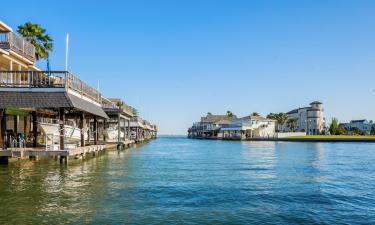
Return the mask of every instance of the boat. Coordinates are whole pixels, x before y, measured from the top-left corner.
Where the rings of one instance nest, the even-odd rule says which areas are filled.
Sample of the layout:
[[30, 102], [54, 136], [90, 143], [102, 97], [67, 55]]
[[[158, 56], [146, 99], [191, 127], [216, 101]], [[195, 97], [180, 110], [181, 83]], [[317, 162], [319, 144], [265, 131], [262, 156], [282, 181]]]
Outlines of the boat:
[[[60, 136], [60, 127], [59, 120], [55, 119], [43, 119], [43, 121], [38, 122], [38, 127], [45, 135], [50, 136], [52, 135], [56, 137], [56, 136]], [[71, 141], [77, 141], [81, 139], [81, 130], [76, 126], [75, 125], [74, 121], [66, 121], [71, 125], [66, 124], [64, 127], [65, 129], [65, 138], [66, 138]], [[85, 132], [85, 139], [87, 136], [87, 132]]]
[[[103, 132], [106, 137], [107, 137], [107, 141], [118, 141], [118, 131], [117, 126], [113, 126], [109, 127], [104, 131]], [[125, 135], [124, 131], [120, 131], [120, 138], [124, 139]]]

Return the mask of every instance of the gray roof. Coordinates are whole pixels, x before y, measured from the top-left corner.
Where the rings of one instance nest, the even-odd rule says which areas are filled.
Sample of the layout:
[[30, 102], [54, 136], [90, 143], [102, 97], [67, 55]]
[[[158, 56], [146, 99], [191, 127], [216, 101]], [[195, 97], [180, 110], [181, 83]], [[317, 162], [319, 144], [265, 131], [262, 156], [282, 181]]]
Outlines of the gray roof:
[[296, 109], [292, 110], [286, 113], [287, 114], [293, 114], [298, 113], [298, 110], [300, 109]]
[[86, 112], [95, 115], [105, 118], [109, 118], [108, 117], [101, 107], [88, 101], [82, 99], [76, 96], [62, 92], [26, 92], [0, 91], [0, 108], [75, 108]]
[[226, 115], [210, 115], [210, 114], [205, 117], [201, 117], [201, 122], [206, 123], [215, 123], [221, 120], [226, 120], [233, 121], [233, 120], [238, 118], [236, 117], [238, 116], [234, 115], [230, 117]]

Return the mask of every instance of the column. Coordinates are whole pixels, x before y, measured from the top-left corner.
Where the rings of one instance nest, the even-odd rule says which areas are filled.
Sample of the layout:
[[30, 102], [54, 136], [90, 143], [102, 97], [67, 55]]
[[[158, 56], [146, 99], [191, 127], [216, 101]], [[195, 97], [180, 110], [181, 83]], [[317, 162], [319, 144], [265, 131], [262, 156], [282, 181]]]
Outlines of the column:
[[94, 132], [93, 130], [94, 134], [94, 145], [97, 145], [98, 139], [98, 127], [97, 116], [94, 116], [94, 125], [93, 123], [94, 127]]
[[121, 135], [121, 116], [119, 115], [121, 115], [119, 112], [118, 117], [118, 143], [119, 145], [121, 141], [121, 137], [120, 139]]
[[129, 141], [130, 140], [130, 136], [131, 132], [130, 127], [130, 120], [126, 120], [128, 121], [127, 133], [127, 137]]
[[66, 140], [64, 140], [65, 134], [65, 115], [64, 108], [60, 108], [59, 116], [60, 130], [60, 150], [65, 150], [65, 145], [64, 141]]
[[14, 133], [15, 137], [17, 137], [18, 131], [18, 127], [19, 117], [16, 115], [14, 115]]
[[81, 134], [80, 132], [81, 138], [80, 136], [81, 142], [81, 147], [84, 147], [85, 145], [84, 131], [86, 126], [85, 122], [86, 122], [85, 118], [85, 114], [82, 112], [80, 115], [80, 130]]
[[37, 147], [37, 116], [36, 111], [33, 111], [32, 114], [33, 131], [34, 140], [33, 141], [33, 147]]
[[3, 150], [6, 150], [7, 148], [7, 127], [6, 120], [7, 122], [6, 113], [6, 109], [3, 109], [2, 118], [1, 125], [3, 143]]
[[87, 122], [87, 129], [88, 127], [87, 131], [88, 135], [87, 142], [90, 143], [91, 128], [90, 119], [90, 117]]

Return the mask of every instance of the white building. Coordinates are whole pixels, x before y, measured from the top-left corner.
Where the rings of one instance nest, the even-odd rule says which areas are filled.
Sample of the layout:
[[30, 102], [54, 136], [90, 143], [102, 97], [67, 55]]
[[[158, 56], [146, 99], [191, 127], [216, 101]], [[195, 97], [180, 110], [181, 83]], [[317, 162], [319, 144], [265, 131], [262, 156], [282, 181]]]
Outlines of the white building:
[[228, 127], [224, 127], [220, 129], [221, 137], [224, 139], [238, 139], [259, 138], [273, 138], [275, 134], [275, 130], [276, 122], [275, 120], [268, 119], [258, 116], [245, 116], [247, 117], [240, 118], [233, 121]]
[[[305, 132], [309, 135], [313, 135], [320, 134], [324, 133], [325, 129], [325, 121], [323, 104], [322, 103], [318, 101], [313, 101], [315, 102], [310, 103], [310, 107], [297, 108], [287, 113], [288, 117], [291, 118], [296, 118], [297, 120], [297, 127], [296, 131], [299, 132]], [[284, 125], [282, 130], [285, 132], [289, 132], [291, 130], [285, 125]]]
[[351, 120], [350, 123], [344, 123], [339, 125], [343, 125], [346, 130], [347, 130], [349, 134], [353, 133], [353, 131], [356, 127], [357, 128], [359, 132], [364, 134], [366, 135], [370, 135], [372, 127], [375, 124], [371, 121], [369, 121], [365, 119], [361, 120]]

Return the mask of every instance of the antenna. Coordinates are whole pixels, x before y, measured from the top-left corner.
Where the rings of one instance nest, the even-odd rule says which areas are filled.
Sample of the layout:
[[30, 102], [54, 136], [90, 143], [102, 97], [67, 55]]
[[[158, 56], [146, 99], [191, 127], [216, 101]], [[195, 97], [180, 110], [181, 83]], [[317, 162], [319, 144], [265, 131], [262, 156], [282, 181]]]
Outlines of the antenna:
[[65, 71], [68, 71], [68, 58], [69, 44], [69, 35], [67, 32], [66, 37], [66, 58]]

